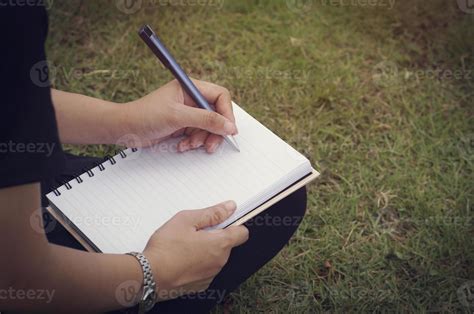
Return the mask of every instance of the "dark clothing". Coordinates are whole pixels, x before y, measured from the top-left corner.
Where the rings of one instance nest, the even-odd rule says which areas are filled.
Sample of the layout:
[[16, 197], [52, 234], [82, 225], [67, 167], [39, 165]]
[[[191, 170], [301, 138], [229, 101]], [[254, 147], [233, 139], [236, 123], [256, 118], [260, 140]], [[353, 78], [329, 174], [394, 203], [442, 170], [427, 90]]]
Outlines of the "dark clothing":
[[54, 110], [51, 98], [44, 44], [47, 34], [47, 17], [45, 9], [40, 6], [24, 6], [0, 5], [0, 41], [2, 45], [0, 52], [0, 93], [1, 97], [0, 114], [0, 188], [40, 181], [52, 177], [60, 171], [64, 162], [64, 158], [59, 140]]

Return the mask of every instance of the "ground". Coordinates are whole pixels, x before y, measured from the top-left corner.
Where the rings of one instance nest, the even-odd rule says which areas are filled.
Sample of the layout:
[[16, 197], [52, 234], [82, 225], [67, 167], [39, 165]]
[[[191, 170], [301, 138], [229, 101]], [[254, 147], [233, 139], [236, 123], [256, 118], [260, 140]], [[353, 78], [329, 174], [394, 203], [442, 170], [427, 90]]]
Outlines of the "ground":
[[[473, 100], [474, 88], [474, 13], [467, 0], [450, 1], [350, 0], [271, 0], [223, 1], [157, 0], [127, 1], [84, 1], [72, 0], [67, 2], [49, 1], [50, 31], [47, 47], [54, 87], [120, 102], [126, 102], [148, 93], [173, 78], [158, 63], [137, 36], [137, 30], [144, 22], [152, 25], [185, 69], [195, 77], [226, 86], [240, 105], [309, 158], [322, 175], [309, 189], [308, 212], [301, 226], [287, 247], [271, 262], [233, 293], [215, 312], [351, 312], [410, 311], [470, 312], [474, 310], [474, 266], [473, 168], [474, 156]], [[109, 146], [66, 146], [72, 152], [102, 156], [117, 149]]]

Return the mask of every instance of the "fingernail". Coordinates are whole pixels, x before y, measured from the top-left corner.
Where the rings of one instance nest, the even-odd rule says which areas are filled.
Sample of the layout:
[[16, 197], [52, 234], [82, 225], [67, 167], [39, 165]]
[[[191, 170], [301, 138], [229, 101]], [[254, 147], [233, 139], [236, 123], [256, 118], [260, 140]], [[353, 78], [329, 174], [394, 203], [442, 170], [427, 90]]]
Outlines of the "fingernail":
[[190, 146], [189, 148], [189, 143], [188, 143], [184, 141], [180, 143], [179, 143], [178, 147], [178, 151], [180, 152], [184, 152], [188, 150], [189, 150]]
[[226, 121], [224, 125], [224, 131], [228, 134], [235, 134], [236, 130], [236, 127], [234, 123], [230, 121]]
[[235, 211], [236, 207], [236, 203], [233, 201], [227, 201], [223, 204], [224, 206], [224, 207], [228, 213], [231, 213]]
[[189, 145], [191, 147], [189, 148], [195, 149], [201, 146], [201, 143], [200, 143], [196, 141], [191, 141]]

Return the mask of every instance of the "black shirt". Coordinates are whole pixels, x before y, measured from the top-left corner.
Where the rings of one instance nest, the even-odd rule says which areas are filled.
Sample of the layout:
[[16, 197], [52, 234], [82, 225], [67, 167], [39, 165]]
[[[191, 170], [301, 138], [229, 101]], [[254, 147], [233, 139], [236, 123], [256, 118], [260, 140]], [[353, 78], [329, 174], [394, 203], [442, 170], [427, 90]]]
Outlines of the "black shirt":
[[24, 1], [22, 6], [15, 2], [4, 2], [0, 0], [0, 188], [41, 181], [55, 176], [62, 168], [64, 164], [64, 157], [59, 139], [54, 109], [52, 103], [48, 75], [48, 69], [44, 47], [48, 29], [48, 22], [45, 7], [36, 5], [27, 5], [28, 1]]

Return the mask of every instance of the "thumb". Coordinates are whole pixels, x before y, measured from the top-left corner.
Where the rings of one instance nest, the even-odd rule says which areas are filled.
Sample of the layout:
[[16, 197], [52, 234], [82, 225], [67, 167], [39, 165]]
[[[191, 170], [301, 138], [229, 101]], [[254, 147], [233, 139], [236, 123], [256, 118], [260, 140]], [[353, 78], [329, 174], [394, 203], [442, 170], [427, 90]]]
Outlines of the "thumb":
[[206, 130], [212, 133], [220, 135], [234, 135], [237, 131], [235, 123], [226, 118], [220, 114], [216, 112], [194, 107], [186, 106], [181, 106], [182, 108], [180, 113], [178, 117], [178, 123], [182, 128], [187, 127], [192, 127], [201, 129]]
[[230, 243], [231, 247], [235, 247], [240, 245], [246, 242], [249, 238], [249, 231], [244, 225], [241, 225], [237, 226], [231, 226], [221, 230], [222, 232], [227, 233], [227, 237], [231, 239]]
[[198, 230], [216, 225], [224, 221], [231, 216], [234, 212], [236, 208], [236, 203], [233, 201], [228, 201], [206, 208], [193, 211], [194, 217], [193, 221], [194, 227]]

